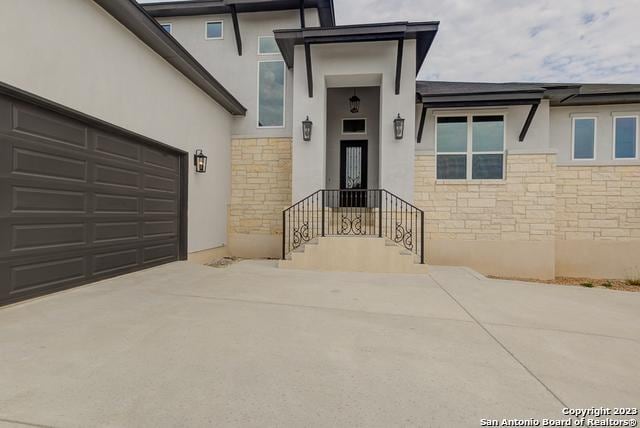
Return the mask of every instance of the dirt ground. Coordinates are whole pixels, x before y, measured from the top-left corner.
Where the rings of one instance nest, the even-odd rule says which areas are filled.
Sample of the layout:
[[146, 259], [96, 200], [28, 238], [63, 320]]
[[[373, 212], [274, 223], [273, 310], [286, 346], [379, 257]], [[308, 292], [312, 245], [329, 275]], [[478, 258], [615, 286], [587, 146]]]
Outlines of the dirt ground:
[[521, 281], [534, 282], [557, 285], [574, 286], [578, 286], [588, 288], [604, 288], [614, 290], [628, 291], [635, 292], [640, 292], [640, 281], [613, 279], [574, 278], [561, 277], [557, 277], [553, 280], [543, 280], [524, 278], [515, 278], [507, 277], [487, 276], [490, 278], [496, 279], [517, 280]]

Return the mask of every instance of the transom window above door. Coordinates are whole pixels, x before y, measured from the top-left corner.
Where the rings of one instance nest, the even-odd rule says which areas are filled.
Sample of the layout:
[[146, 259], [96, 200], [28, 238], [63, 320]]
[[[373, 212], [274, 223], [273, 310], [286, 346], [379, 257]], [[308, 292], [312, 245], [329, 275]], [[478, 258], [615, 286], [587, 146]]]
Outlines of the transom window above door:
[[504, 115], [474, 115], [470, 114], [457, 116], [437, 116], [436, 121], [436, 173], [437, 179], [457, 180], [474, 179], [504, 179], [505, 143], [505, 136]]
[[349, 118], [342, 120], [342, 135], [367, 135], [367, 118]]

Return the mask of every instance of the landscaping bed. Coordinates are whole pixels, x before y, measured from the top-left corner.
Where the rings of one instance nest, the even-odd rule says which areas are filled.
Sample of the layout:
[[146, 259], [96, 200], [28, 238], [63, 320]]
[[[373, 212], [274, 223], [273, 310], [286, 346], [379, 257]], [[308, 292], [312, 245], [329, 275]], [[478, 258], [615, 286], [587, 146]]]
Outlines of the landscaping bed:
[[640, 292], [640, 280], [605, 279], [579, 278], [557, 277], [552, 280], [545, 280], [518, 278], [512, 278], [492, 276], [487, 277], [495, 279], [514, 280], [558, 285], [579, 286], [589, 288], [602, 288], [616, 290], [636, 292]]

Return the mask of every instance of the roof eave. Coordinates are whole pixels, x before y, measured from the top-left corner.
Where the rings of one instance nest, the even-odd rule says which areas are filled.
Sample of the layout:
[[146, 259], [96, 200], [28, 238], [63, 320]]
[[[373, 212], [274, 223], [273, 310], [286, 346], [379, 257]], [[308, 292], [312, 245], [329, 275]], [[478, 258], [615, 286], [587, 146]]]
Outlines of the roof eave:
[[229, 112], [234, 115], [242, 116], [246, 114], [247, 109], [221, 84], [178, 42], [162, 28], [158, 22], [154, 19], [134, 0], [93, 0], [100, 6], [134, 34], [148, 46]]

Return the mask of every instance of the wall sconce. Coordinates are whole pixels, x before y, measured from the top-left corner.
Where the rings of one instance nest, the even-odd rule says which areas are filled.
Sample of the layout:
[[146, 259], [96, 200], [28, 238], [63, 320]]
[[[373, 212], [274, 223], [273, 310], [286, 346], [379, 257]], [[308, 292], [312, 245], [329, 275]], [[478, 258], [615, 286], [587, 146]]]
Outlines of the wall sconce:
[[404, 125], [405, 119], [400, 116], [400, 114], [398, 114], [397, 118], [394, 119], [394, 127], [395, 139], [399, 140], [403, 139], [404, 129]]
[[207, 156], [204, 155], [201, 149], [197, 149], [194, 155], [194, 164], [196, 172], [200, 173], [204, 173], [206, 172], [207, 164]]
[[310, 121], [308, 115], [306, 119], [302, 122], [303, 140], [307, 142], [311, 140], [312, 128], [313, 123]]

